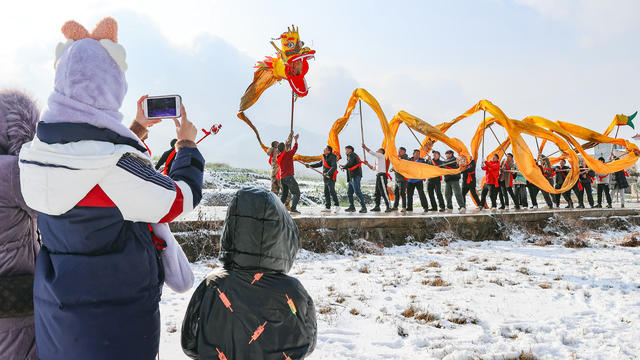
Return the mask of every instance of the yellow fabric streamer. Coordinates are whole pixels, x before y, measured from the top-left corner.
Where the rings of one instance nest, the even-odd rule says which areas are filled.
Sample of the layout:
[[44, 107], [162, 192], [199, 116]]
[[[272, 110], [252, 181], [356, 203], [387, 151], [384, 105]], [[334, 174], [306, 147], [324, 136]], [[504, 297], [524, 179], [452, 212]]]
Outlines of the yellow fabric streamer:
[[[638, 147], [626, 140], [613, 138], [608, 136], [617, 123], [617, 117], [603, 134], [580, 126], [560, 121], [555, 122], [536, 116], [529, 116], [522, 120], [509, 119], [497, 106], [486, 100], [482, 100], [461, 115], [451, 121], [432, 126], [420, 119], [404, 111], [397, 112], [389, 124], [377, 100], [365, 90], [358, 88], [352, 93], [344, 115], [335, 121], [329, 133], [328, 143], [339, 157], [340, 151], [339, 134], [346, 125], [358, 100], [362, 100], [372, 108], [378, 117], [384, 136], [382, 147], [395, 170], [406, 177], [419, 179], [459, 173], [465, 165], [473, 159], [478, 159], [478, 150], [486, 130], [495, 123], [507, 130], [508, 138], [489, 154], [487, 160], [497, 153], [500, 158], [510, 146], [519, 170], [527, 180], [547, 192], [556, 194], [568, 191], [575, 185], [579, 176], [579, 162], [578, 153], [583, 157], [588, 167], [601, 174], [613, 173], [624, 169], [634, 164], [640, 155]], [[399, 159], [394, 141], [401, 122], [424, 135], [422, 155], [431, 148], [436, 141], [441, 141], [458, 154], [459, 169], [450, 169]], [[564, 155], [553, 160], [564, 158], [570, 163], [571, 169], [560, 189], [555, 189], [543, 175], [541, 168], [545, 164], [534, 157], [521, 134], [527, 134], [542, 139], [541, 152], [547, 142], [553, 142]], [[448, 137], [445, 133], [454, 125], [479, 111], [485, 111], [493, 116], [480, 123], [471, 141], [471, 154], [460, 139]], [[585, 140], [590, 143], [609, 143], [624, 146], [628, 151], [623, 158], [605, 164], [587, 154], [575, 138]]]

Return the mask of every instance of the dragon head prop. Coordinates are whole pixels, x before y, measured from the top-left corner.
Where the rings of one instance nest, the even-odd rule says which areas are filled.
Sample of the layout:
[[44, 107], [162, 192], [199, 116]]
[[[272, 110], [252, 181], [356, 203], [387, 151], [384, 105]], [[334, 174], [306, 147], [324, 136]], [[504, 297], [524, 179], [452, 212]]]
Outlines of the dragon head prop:
[[274, 40], [280, 39], [281, 48], [276, 45], [273, 41], [271, 43], [278, 52], [278, 57], [266, 57], [265, 61], [260, 61], [256, 67], [258, 71], [263, 70], [267, 70], [271, 71], [277, 80], [287, 79], [294, 93], [299, 97], [303, 97], [307, 95], [309, 90], [305, 80], [305, 76], [309, 68], [308, 60], [314, 58], [315, 52], [308, 47], [304, 47], [304, 42], [301, 41], [298, 28], [293, 25]]

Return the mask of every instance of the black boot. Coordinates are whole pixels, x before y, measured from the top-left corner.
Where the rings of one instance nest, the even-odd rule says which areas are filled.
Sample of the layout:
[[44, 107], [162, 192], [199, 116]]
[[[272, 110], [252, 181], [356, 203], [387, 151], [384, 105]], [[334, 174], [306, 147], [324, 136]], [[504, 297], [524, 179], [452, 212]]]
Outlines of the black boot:
[[355, 212], [356, 210], [354, 206], [351, 206], [346, 209], [345, 208], [345, 212]]
[[361, 213], [367, 213], [367, 211], [366, 207], [362, 207], [362, 209], [358, 212]]

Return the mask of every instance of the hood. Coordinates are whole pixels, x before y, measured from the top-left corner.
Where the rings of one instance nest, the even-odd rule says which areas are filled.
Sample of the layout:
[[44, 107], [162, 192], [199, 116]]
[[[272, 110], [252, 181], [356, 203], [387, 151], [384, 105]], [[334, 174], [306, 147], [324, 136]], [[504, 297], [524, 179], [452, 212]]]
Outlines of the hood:
[[237, 268], [253, 270], [257, 269], [287, 273], [291, 268], [300, 245], [298, 230], [297, 226], [276, 195], [264, 189], [249, 187], [240, 190], [235, 194], [229, 206], [221, 239], [220, 250], [220, 259], [227, 269]]
[[55, 70], [56, 69], [54, 90], [48, 98], [48, 107], [42, 115], [42, 121], [48, 123], [85, 123], [97, 127], [111, 130], [122, 136], [138, 139], [122, 122], [123, 116], [119, 111], [127, 91], [127, 85], [125, 76], [126, 64], [126, 53], [123, 47], [117, 43], [117, 23], [109, 17], [99, 22], [95, 30], [90, 34], [80, 25], [72, 21], [66, 23], [62, 30], [68, 41], [59, 44], [56, 50]]
[[35, 134], [36, 125], [39, 119], [39, 110], [34, 100], [24, 93], [18, 90], [4, 90], [0, 92], [0, 154], [17, 155], [22, 145], [32, 140]]

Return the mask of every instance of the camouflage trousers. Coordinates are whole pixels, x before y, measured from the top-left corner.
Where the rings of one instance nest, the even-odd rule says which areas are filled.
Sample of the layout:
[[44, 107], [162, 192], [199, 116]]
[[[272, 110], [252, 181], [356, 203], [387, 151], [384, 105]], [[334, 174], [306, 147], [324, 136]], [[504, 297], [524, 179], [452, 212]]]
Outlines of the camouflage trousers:
[[[282, 185], [280, 180], [275, 176], [271, 176], [271, 190], [274, 194], [279, 195], [282, 189]], [[286, 200], [285, 206], [288, 210], [290, 206], [291, 194], [292, 193], [289, 193]]]

